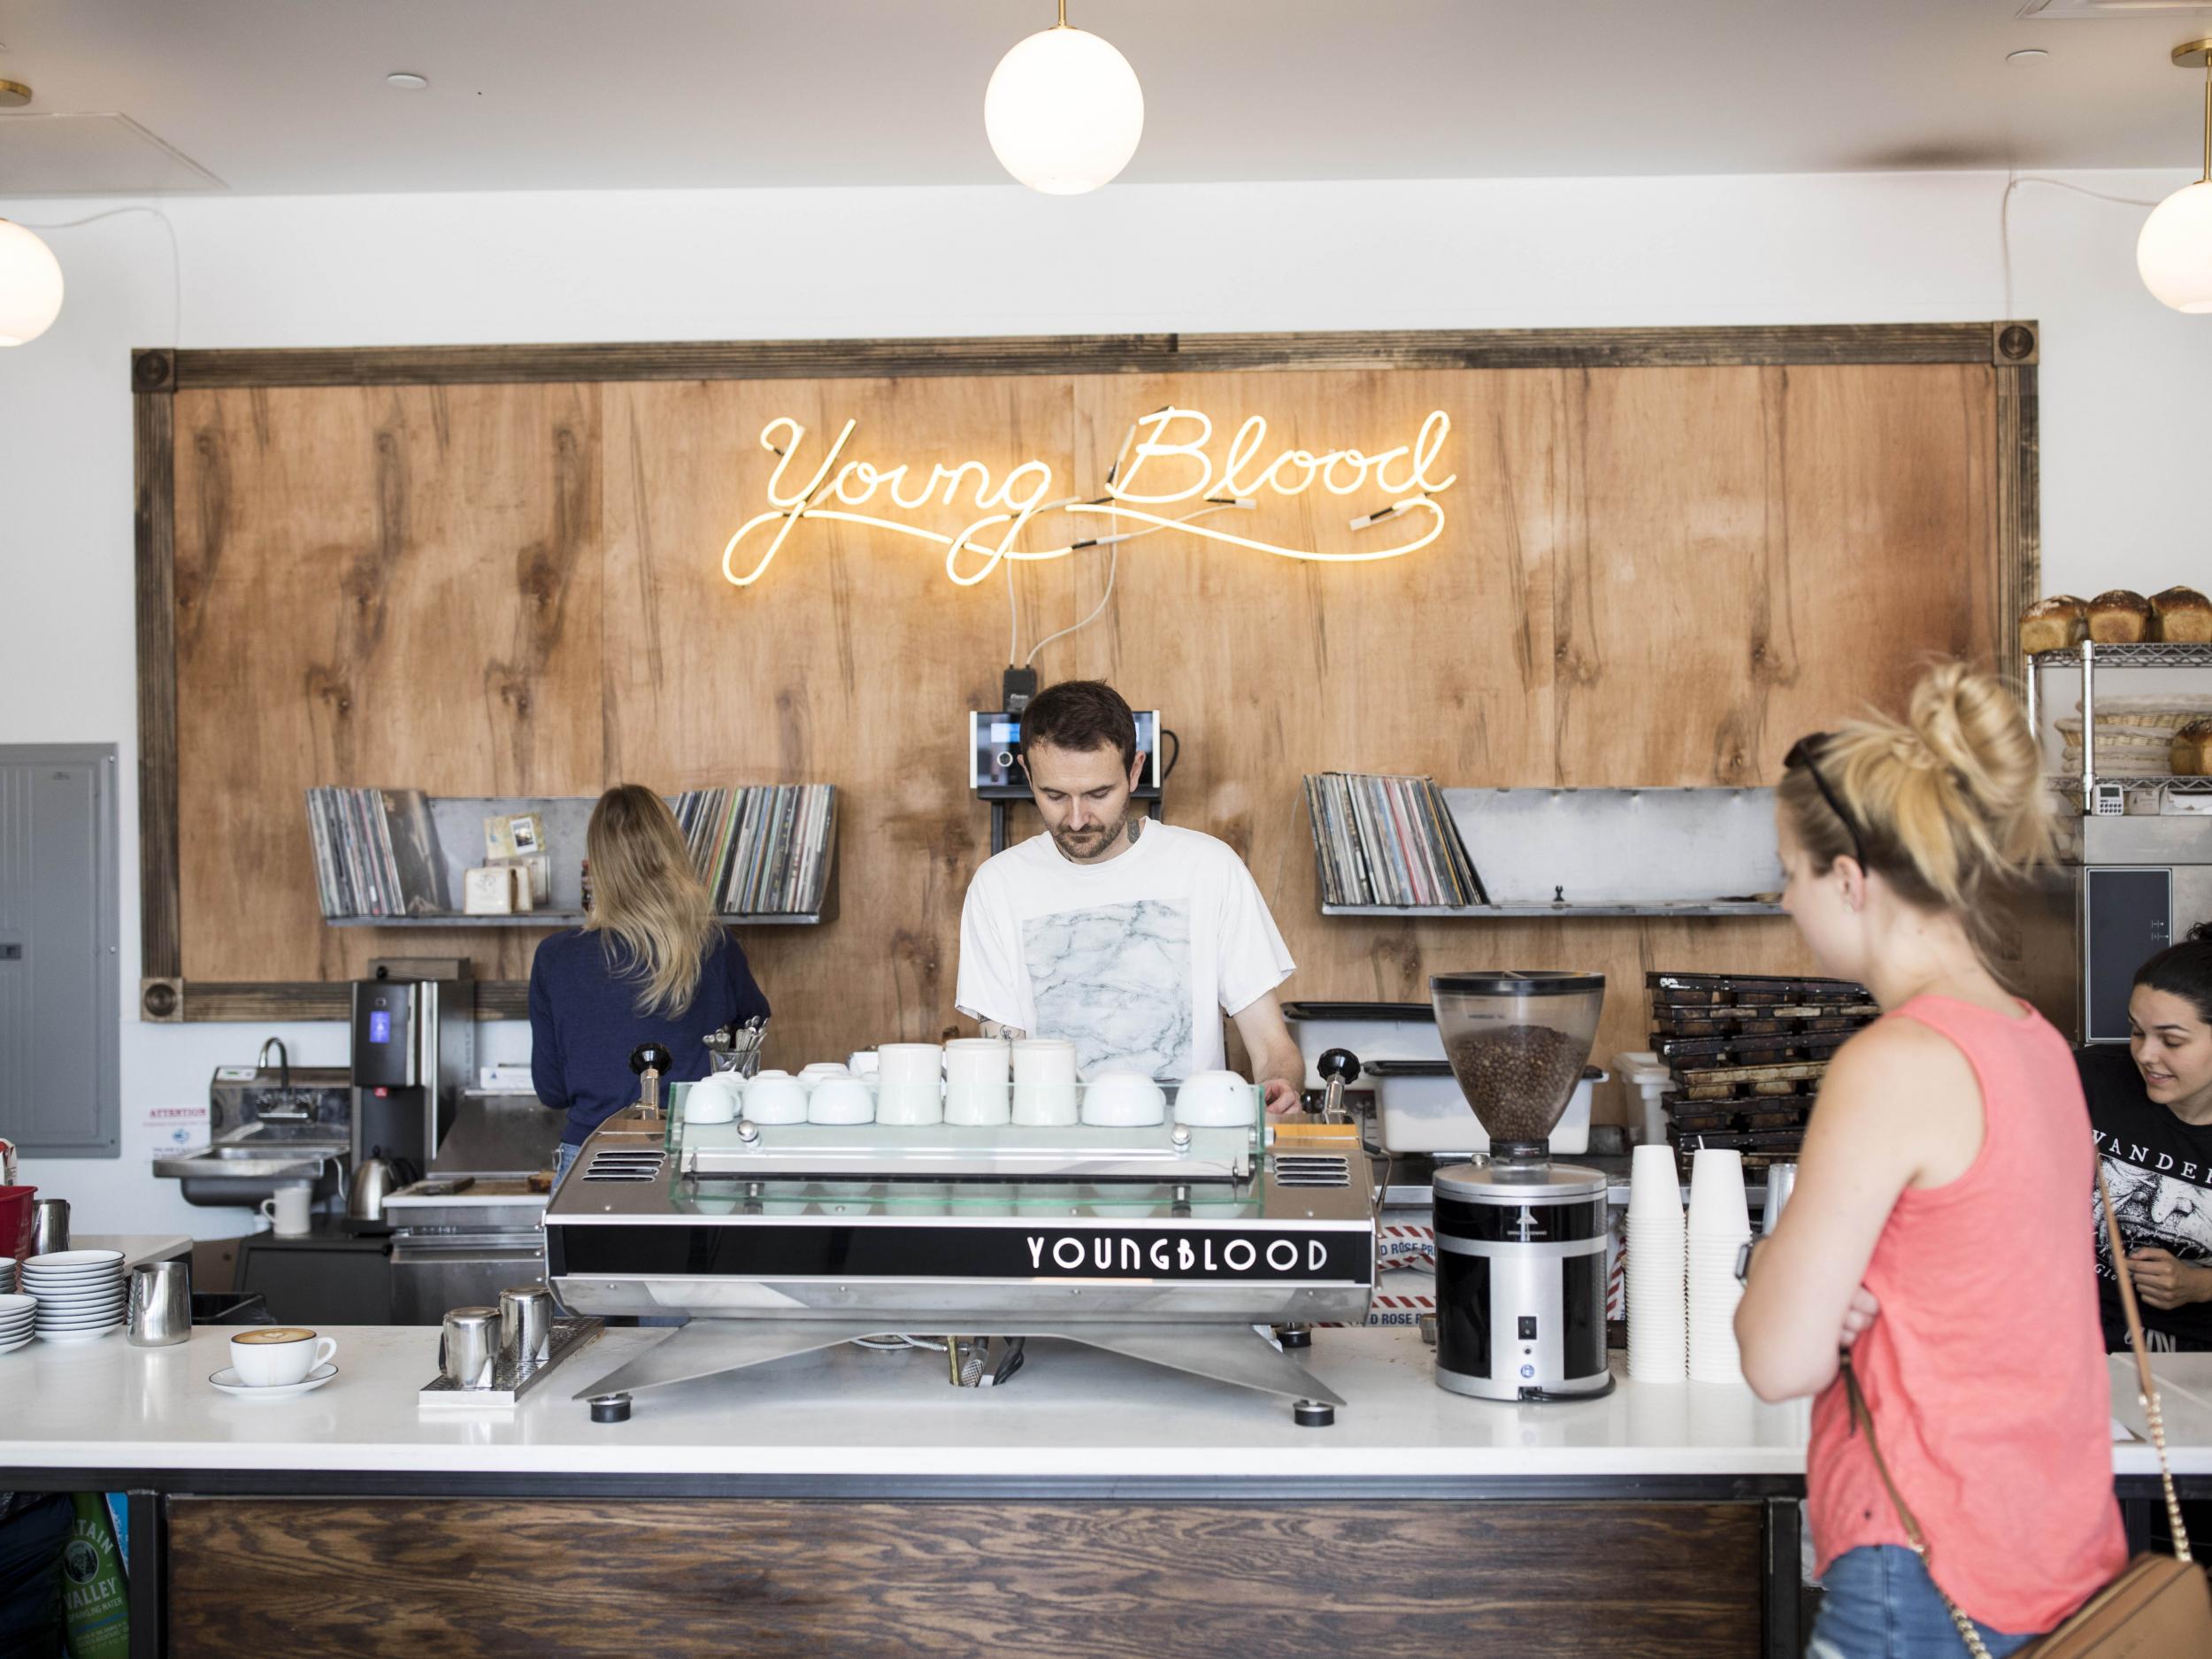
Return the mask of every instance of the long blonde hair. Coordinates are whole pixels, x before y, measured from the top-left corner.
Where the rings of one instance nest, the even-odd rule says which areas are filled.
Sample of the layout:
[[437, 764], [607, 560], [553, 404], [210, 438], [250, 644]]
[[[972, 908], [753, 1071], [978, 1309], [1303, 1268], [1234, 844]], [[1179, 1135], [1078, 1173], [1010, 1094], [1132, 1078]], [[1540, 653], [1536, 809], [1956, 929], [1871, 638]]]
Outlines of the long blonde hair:
[[595, 904], [583, 926], [610, 936], [609, 954], [617, 968], [639, 979], [637, 1012], [679, 1015], [689, 1007], [698, 988], [703, 965], [717, 929], [710, 900], [673, 815], [657, 793], [626, 783], [606, 790], [594, 808], [586, 831]]
[[2052, 818], [2039, 750], [2018, 700], [1994, 677], [1950, 662], [1928, 671], [1915, 687], [1904, 721], [1870, 715], [1808, 745], [1812, 763], [1790, 765], [1777, 789], [1793, 829], [1816, 874], [1825, 874], [1839, 856], [1858, 856], [1916, 908], [1957, 914], [1985, 959], [1991, 955], [1993, 918], [1985, 901], [2049, 853]]

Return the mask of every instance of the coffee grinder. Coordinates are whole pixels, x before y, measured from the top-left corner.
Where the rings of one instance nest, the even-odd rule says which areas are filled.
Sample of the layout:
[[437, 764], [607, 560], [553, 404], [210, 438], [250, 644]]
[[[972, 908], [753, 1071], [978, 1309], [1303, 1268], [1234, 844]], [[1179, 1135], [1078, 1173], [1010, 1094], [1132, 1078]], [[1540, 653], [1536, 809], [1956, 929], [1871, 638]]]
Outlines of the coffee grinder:
[[1606, 983], [1602, 974], [1551, 971], [1487, 971], [1432, 976], [1430, 988], [1440, 1036], [1459, 1087], [1491, 1140], [1487, 1161], [1437, 1169], [1433, 1179], [1438, 1312], [1437, 1382], [1447, 1390], [1483, 1398], [1527, 1402], [1592, 1398], [1612, 1388], [1605, 1347], [1607, 1179], [1595, 1170], [1549, 1161], [1548, 1135], [1567, 1108], [1594, 1040]]

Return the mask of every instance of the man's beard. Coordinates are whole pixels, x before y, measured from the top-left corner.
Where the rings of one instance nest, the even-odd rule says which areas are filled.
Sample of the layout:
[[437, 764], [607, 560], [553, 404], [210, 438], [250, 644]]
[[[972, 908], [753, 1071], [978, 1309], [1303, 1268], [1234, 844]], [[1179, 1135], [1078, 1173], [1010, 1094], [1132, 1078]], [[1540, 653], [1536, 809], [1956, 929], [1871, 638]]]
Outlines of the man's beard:
[[1051, 828], [1050, 833], [1059, 851], [1072, 862], [1084, 863], [1095, 861], [1112, 849], [1126, 833], [1133, 808], [1125, 806], [1123, 814], [1110, 826], [1095, 826], [1082, 832], [1070, 832], [1061, 828]]

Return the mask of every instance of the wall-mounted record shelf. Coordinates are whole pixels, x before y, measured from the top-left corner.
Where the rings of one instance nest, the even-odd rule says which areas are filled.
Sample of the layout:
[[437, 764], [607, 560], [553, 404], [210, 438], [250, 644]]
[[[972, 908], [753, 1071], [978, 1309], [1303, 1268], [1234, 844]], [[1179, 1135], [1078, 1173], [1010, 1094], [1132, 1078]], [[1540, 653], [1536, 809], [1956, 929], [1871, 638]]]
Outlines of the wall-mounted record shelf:
[[1671, 917], [1678, 918], [1775, 916], [1786, 913], [1778, 902], [1745, 901], [1562, 903], [1520, 903], [1462, 907], [1419, 906], [1412, 907], [1321, 905], [1321, 914], [1327, 917], [1400, 918], [1417, 919], [1461, 920]]
[[[324, 892], [326, 926], [353, 928], [555, 928], [575, 926], [586, 918], [580, 877], [587, 826], [597, 797], [435, 797], [396, 789], [348, 791], [356, 816], [342, 819], [353, 839], [354, 883], [334, 902], [325, 864], [335, 844], [332, 818], [310, 819]], [[724, 910], [717, 919], [733, 926], [804, 926], [834, 919], [837, 913], [835, 789], [818, 795], [776, 786], [751, 786], [761, 810], [787, 802], [789, 810], [780, 823], [742, 818], [743, 791], [689, 791], [672, 802], [704, 879], [717, 897], [780, 894], [801, 896], [795, 908]], [[484, 820], [534, 813], [541, 819], [550, 875], [549, 902], [527, 912], [480, 914], [454, 909], [466, 868], [485, 863]], [[364, 874], [363, 842], [372, 866], [380, 853], [387, 879], [396, 873], [396, 897], [384, 895], [385, 914], [343, 910]], [[803, 810], [810, 800], [816, 808], [810, 829]], [[366, 810], [366, 802], [381, 796], [382, 812]]]
[[[1774, 846], [1772, 789], [1729, 787], [1534, 788], [1445, 788], [1432, 792], [1458, 844], [1451, 848], [1433, 818], [1425, 851], [1418, 822], [1388, 815], [1386, 795], [1368, 803], [1361, 819], [1316, 826], [1317, 873], [1323, 916], [1464, 921], [1559, 918], [1768, 917], [1780, 915], [1784, 877]], [[1330, 902], [1331, 866], [1364, 869], [1375, 881], [1378, 862], [1397, 865], [1379, 879], [1403, 885], [1408, 856], [1440, 864], [1440, 853], [1466, 858], [1487, 902], [1469, 905], [1412, 905]]]

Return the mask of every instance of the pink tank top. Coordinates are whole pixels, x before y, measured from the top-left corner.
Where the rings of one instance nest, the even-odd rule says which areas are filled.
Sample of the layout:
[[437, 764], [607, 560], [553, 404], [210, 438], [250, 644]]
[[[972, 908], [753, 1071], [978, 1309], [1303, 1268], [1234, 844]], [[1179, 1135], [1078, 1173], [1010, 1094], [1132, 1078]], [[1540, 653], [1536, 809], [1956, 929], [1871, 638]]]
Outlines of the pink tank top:
[[[1943, 1187], [1903, 1192], [1884, 1228], [1864, 1277], [1882, 1311], [1854, 1348], [1854, 1362], [1889, 1470], [1930, 1543], [1934, 1580], [1970, 1616], [2004, 1632], [2042, 1632], [2062, 1620], [2125, 1565], [2125, 1542], [2114, 1494], [2108, 1372], [2100, 1328], [2093, 1244], [2093, 1145], [2084, 1097], [2066, 1041], [2037, 1014], [2018, 1019], [1951, 999], [1921, 996], [1890, 1013], [1939, 1032], [1966, 1055], [1982, 1087], [1984, 1146], [1968, 1171]], [[1854, 1547], [1909, 1542], [1851, 1417], [1840, 1379], [1815, 1402], [1808, 1470], [1809, 1509], [1820, 1571]]]

